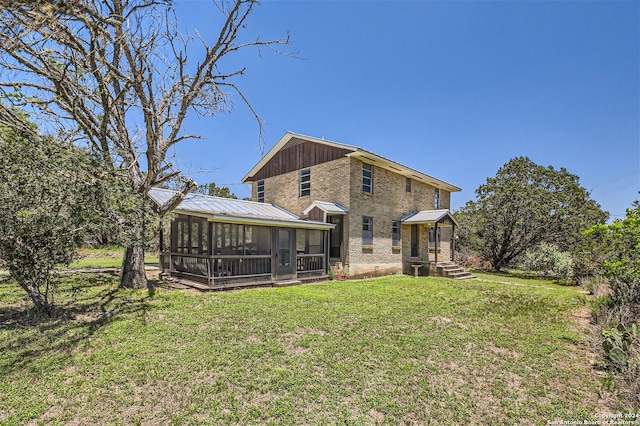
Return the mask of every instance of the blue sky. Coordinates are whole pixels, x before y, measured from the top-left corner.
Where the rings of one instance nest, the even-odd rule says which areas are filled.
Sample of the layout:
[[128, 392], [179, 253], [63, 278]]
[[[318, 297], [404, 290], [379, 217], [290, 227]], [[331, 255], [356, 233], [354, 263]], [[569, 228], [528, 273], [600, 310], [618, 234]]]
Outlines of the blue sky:
[[[272, 1], [266, 0], [255, 9], [245, 33], [247, 38], [278, 38], [289, 32], [298, 58], [279, 55], [267, 50], [245, 52], [225, 63], [230, 69], [240, 64], [248, 69], [236, 82], [264, 121], [264, 150], [268, 150], [288, 131], [358, 146], [464, 188], [452, 196], [452, 211], [475, 198], [474, 190], [512, 158], [526, 155], [539, 165], [561, 167], [579, 176], [582, 184], [603, 209], [620, 218], [640, 194], [640, 2], [632, 1]], [[205, 141], [189, 141], [179, 146], [177, 156], [183, 169], [199, 183], [211, 182], [230, 187], [240, 198], [250, 195], [248, 186], [240, 184], [242, 177], [259, 161], [261, 154], [258, 127], [249, 109], [237, 98], [232, 113], [212, 118], [191, 118], [184, 132], [201, 134]], [[177, 0], [176, 7], [182, 26], [192, 32], [197, 28], [205, 36], [220, 27], [208, 0]]]

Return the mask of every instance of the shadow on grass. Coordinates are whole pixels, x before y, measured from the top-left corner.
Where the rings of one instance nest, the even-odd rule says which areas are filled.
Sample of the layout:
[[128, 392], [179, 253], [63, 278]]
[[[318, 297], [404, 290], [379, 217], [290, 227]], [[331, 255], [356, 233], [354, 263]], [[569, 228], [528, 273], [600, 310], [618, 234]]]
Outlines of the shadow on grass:
[[[122, 320], [141, 319], [146, 324], [146, 315], [151, 308], [149, 302], [154, 298], [156, 282], [150, 280], [150, 285], [146, 292], [123, 290], [118, 288], [118, 278], [105, 274], [79, 274], [65, 277], [58, 290], [53, 314], [49, 316], [36, 310], [26, 298], [16, 299], [14, 304], [0, 305], [0, 370], [7, 374], [25, 370], [41, 370], [45, 364], [52, 369], [70, 359], [75, 349], [81, 346], [89, 344], [91, 337], [102, 328], [113, 322]], [[14, 283], [16, 293], [23, 291]], [[4, 280], [3, 285], [9, 285], [8, 280]], [[54, 357], [57, 361], [51, 362]]]
[[473, 271], [476, 272], [481, 273], [498, 277], [508, 277], [522, 279], [540, 279], [541, 277], [535, 274], [529, 272], [518, 270], [507, 270], [503, 269], [499, 270], [487, 269], [478, 269]]
[[503, 269], [499, 271], [488, 269], [477, 269], [472, 271], [475, 272], [498, 277], [505, 277], [524, 280], [533, 280], [546, 281], [552, 284], [569, 287], [578, 285], [573, 280], [563, 280], [546, 277], [540, 274], [527, 271], [512, 269]]

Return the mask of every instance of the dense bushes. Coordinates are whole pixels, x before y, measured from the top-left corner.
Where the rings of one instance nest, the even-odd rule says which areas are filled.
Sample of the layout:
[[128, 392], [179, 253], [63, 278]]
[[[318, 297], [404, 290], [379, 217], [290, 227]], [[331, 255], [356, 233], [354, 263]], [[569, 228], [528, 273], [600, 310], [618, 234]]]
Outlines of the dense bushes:
[[5, 126], [0, 126], [0, 256], [2, 267], [7, 269], [12, 277], [31, 299], [38, 310], [51, 314], [56, 277], [53, 271], [57, 266], [69, 264], [75, 256], [76, 250], [85, 239], [88, 230], [97, 220], [98, 212], [96, 190], [99, 178], [93, 173], [94, 160], [82, 150], [66, 142], [39, 135], [35, 132], [21, 132]]
[[585, 259], [596, 257], [602, 258], [601, 269], [591, 271], [595, 275], [601, 273], [609, 288], [608, 294], [597, 298], [594, 311], [594, 318], [602, 328], [603, 348], [606, 359], [621, 386], [620, 393], [624, 402], [636, 408], [640, 408], [640, 334], [638, 330], [640, 310], [640, 205], [636, 202], [633, 209], [628, 209], [625, 220], [616, 220], [612, 224], [595, 226], [585, 233], [585, 243], [580, 258]]
[[571, 254], [567, 252], [562, 252], [554, 245], [546, 243], [542, 243], [534, 248], [526, 251], [520, 264], [521, 268], [531, 272], [535, 272], [546, 278], [550, 278], [562, 280], [569, 280], [572, 275], [572, 267], [573, 263]]
[[640, 316], [640, 207], [636, 202], [633, 209], [628, 209], [626, 218], [622, 220], [616, 220], [612, 224], [595, 226], [585, 233], [586, 246], [590, 248], [591, 252], [598, 252], [602, 259], [600, 272], [607, 281], [610, 289], [610, 298], [607, 308], [610, 312], [611, 321], [624, 324], [637, 323]]

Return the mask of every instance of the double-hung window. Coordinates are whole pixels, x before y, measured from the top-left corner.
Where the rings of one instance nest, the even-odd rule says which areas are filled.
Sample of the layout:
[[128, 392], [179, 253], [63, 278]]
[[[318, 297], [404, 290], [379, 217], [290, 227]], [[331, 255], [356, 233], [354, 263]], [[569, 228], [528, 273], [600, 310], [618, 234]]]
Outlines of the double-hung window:
[[364, 193], [373, 194], [373, 166], [367, 163], [363, 163], [362, 178], [362, 190]]
[[362, 246], [369, 246], [373, 245], [373, 217], [363, 216], [362, 219]]
[[439, 188], [435, 188], [434, 204], [435, 208], [435, 209], [439, 209], [440, 203], [440, 192]]
[[311, 186], [311, 172], [310, 168], [300, 170], [299, 191], [299, 196], [301, 197], [306, 196], [310, 196]]
[[265, 193], [264, 188], [264, 180], [259, 180], [257, 184], [257, 201], [260, 202], [264, 202], [264, 197]]
[[405, 189], [407, 193], [410, 193], [412, 189], [412, 180], [410, 177], [406, 177], [405, 182]]
[[401, 244], [401, 236], [400, 232], [401, 228], [401, 224], [400, 221], [393, 221], [392, 224], [392, 248], [396, 249], [400, 248]]

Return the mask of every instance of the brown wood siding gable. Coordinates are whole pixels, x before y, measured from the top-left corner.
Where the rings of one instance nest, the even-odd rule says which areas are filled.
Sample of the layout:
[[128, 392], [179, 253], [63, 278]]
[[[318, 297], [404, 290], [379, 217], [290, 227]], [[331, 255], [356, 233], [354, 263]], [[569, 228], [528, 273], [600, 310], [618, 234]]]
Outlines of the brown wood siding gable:
[[455, 223], [452, 219], [452, 218], [447, 215], [448, 216], [445, 216], [437, 222], [438, 224], [455, 225]]
[[312, 221], [323, 222], [324, 222], [324, 211], [317, 207], [315, 207], [309, 212], [308, 217], [308, 219]]
[[302, 140], [294, 138], [278, 152], [253, 176], [247, 179], [249, 181], [255, 181], [306, 168], [338, 159], [353, 151], [351, 150]]

